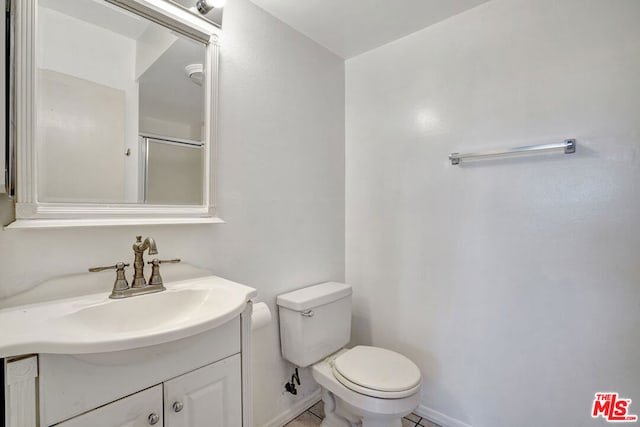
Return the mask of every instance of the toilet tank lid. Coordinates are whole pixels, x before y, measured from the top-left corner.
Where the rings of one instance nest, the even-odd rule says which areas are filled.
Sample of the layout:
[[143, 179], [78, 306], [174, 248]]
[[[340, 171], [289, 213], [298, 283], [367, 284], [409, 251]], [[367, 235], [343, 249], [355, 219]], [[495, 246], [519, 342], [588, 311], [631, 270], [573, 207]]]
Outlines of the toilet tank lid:
[[352, 295], [352, 290], [351, 286], [343, 283], [335, 282], [326, 282], [320, 284], [311, 286], [284, 294], [277, 296], [277, 305], [283, 307], [296, 311], [303, 311], [329, 303], [346, 297]]

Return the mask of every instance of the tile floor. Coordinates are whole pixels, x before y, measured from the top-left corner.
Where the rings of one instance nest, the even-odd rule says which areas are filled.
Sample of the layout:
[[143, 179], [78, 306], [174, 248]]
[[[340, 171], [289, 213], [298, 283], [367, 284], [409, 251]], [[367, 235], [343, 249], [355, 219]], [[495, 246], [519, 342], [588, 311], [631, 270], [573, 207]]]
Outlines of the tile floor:
[[[287, 423], [284, 427], [309, 427], [320, 426], [322, 420], [324, 416], [323, 402], [320, 401], [304, 412], [291, 422]], [[402, 427], [441, 427], [415, 414], [409, 414], [408, 416], [402, 419]]]

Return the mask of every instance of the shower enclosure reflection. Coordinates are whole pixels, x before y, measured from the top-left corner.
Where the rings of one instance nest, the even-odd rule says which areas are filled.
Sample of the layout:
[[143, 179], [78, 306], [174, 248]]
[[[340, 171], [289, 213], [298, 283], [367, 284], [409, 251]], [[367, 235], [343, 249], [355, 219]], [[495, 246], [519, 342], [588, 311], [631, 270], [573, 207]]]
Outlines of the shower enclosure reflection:
[[143, 135], [140, 139], [140, 186], [139, 193], [141, 198], [140, 203], [159, 204], [201, 204], [202, 194], [201, 178], [203, 171], [202, 155], [203, 147], [199, 141], [191, 141], [177, 138], [169, 139], [165, 137], [157, 137], [149, 135]]

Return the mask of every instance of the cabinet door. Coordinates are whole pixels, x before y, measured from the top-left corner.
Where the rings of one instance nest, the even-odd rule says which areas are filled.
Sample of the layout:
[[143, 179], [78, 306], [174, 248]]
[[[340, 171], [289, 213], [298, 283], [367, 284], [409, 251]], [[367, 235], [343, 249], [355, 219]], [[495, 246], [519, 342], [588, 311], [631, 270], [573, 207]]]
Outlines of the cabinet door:
[[55, 425], [55, 427], [146, 427], [152, 425], [159, 427], [163, 427], [163, 414], [162, 385], [156, 386], [111, 403], [61, 423]]
[[235, 355], [214, 363], [164, 383], [165, 407], [165, 427], [242, 427], [241, 376], [240, 355]]

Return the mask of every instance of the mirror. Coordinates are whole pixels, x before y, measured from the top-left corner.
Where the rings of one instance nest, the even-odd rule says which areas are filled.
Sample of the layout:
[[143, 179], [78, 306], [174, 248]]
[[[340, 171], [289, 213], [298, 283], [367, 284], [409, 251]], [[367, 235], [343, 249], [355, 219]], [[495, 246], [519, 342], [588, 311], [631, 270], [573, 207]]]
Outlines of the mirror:
[[[39, 0], [36, 47], [38, 96], [36, 100], [37, 120], [36, 148], [39, 155], [38, 170], [39, 200], [43, 202], [202, 204], [202, 147], [204, 119], [203, 81], [205, 57], [205, 45], [176, 32], [103, 1], [95, 0]], [[177, 182], [162, 192], [157, 187], [170, 185], [173, 178], [196, 173], [191, 179]], [[161, 150], [149, 147], [149, 136], [153, 136], [153, 146], [164, 146]], [[165, 158], [159, 159], [160, 151]]]
[[[218, 28], [206, 19], [169, 0], [25, 0], [16, 5], [16, 108], [18, 159], [18, 176], [16, 218], [95, 218], [119, 216], [212, 217], [210, 186], [210, 147], [215, 113]], [[20, 31], [27, 27], [30, 22], [38, 23], [29, 35]], [[25, 87], [30, 77], [33, 87]]]

